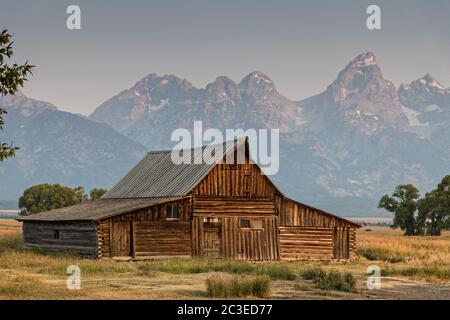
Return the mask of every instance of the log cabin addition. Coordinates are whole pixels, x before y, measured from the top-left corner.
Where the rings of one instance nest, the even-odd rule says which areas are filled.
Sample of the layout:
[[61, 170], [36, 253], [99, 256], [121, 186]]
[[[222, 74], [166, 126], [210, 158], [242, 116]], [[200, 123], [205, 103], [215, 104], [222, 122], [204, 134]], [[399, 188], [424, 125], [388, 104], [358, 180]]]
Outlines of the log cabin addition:
[[[24, 248], [37, 248], [46, 252], [59, 251], [70, 251], [86, 258], [149, 259], [169, 256], [226, 258], [240, 260], [349, 260], [355, 257], [356, 232], [357, 224], [324, 211], [285, 197], [272, 182], [251, 159], [249, 153], [248, 139], [224, 143], [222, 152], [215, 154], [213, 164], [174, 164], [170, 154], [177, 151], [150, 151], [134, 168], [100, 199], [19, 218], [23, 223]], [[226, 163], [230, 156], [236, 158], [239, 148], [245, 148], [245, 163]], [[195, 157], [200, 149], [187, 150]]]

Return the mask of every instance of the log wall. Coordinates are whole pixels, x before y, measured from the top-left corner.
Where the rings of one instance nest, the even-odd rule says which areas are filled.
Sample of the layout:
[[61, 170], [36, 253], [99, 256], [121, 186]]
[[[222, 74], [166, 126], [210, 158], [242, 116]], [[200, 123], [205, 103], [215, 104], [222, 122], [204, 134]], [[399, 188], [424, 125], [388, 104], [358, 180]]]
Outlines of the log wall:
[[190, 222], [176, 222], [172, 221], [168, 222], [142, 221], [138, 221], [133, 223], [135, 224], [135, 236], [136, 240], [135, 247], [135, 257], [165, 256], [184, 255], [191, 256], [191, 245]]
[[[356, 227], [355, 225], [337, 217], [325, 213], [319, 210], [285, 198], [280, 197], [275, 200], [277, 204], [280, 224], [280, 250], [282, 259], [317, 259], [321, 260], [338, 259], [354, 259], [356, 256]], [[315, 249], [316, 254], [310, 254]]]
[[280, 259], [285, 260], [329, 260], [333, 259], [333, 229], [325, 227], [280, 227]]
[[98, 258], [97, 224], [95, 222], [85, 221], [56, 222], [38, 221], [23, 221], [23, 239], [25, 248], [34, 248], [48, 252], [65, 252], [74, 253], [86, 258]]

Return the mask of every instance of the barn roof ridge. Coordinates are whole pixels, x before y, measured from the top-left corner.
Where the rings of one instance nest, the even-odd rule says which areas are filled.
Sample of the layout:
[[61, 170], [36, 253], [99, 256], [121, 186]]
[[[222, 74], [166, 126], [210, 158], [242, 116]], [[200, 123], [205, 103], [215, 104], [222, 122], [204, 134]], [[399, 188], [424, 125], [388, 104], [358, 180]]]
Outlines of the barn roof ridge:
[[[230, 152], [244, 143], [248, 143], [247, 137], [225, 142], [207, 145], [186, 149], [162, 150], [149, 151], [144, 158], [137, 164], [101, 198], [147, 198], [177, 196], [184, 196], [191, 192], [195, 187], [214, 167], [218, 163]], [[215, 154], [211, 163], [206, 163], [202, 160], [199, 164], [197, 159], [192, 159], [194, 163], [184, 164], [175, 164], [172, 160], [171, 154], [183, 150], [190, 152], [196, 157], [195, 150], [203, 150], [216, 147], [222, 145], [223, 147], [220, 153]]]
[[151, 150], [146, 153], [147, 154], [162, 153], [168, 153], [177, 152], [183, 150], [188, 150], [190, 151], [202, 149], [213, 147], [227, 144], [232, 143], [236, 144], [234, 145], [239, 145], [245, 142], [248, 137], [241, 137], [243, 138], [239, 138], [232, 140], [226, 140], [222, 142], [211, 144], [207, 144], [199, 146], [197, 146], [189, 148], [169, 149]]

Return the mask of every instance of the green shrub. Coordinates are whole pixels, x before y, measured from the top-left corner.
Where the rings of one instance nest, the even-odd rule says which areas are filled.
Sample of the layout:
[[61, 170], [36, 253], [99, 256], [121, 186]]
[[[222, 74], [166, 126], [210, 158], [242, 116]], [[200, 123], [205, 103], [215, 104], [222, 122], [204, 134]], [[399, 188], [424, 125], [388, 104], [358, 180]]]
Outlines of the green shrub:
[[245, 297], [249, 297], [251, 296], [264, 298], [270, 296], [270, 288], [271, 284], [269, 276], [260, 276], [248, 278], [239, 276], [231, 278], [226, 278], [218, 276], [212, 276], [207, 278], [205, 282], [208, 296], [216, 298]]
[[211, 297], [221, 298], [225, 298], [230, 296], [231, 295], [230, 288], [229, 284], [225, 282], [225, 280], [220, 277], [216, 276], [211, 276], [206, 279], [205, 284], [206, 282], [207, 295]]
[[302, 276], [303, 279], [308, 280], [313, 280], [324, 277], [326, 274], [326, 272], [320, 268], [313, 268], [303, 271]]
[[354, 279], [353, 274], [347, 272], [343, 273], [337, 271], [333, 271], [327, 272], [319, 268], [314, 268], [312, 269], [306, 270], [302, 273], [302, 277], [307, 280], [312, 280], [316, 286], [320, 289], [325, 290], [332, 290], [348, 292], [355, 292], [356, 281]]

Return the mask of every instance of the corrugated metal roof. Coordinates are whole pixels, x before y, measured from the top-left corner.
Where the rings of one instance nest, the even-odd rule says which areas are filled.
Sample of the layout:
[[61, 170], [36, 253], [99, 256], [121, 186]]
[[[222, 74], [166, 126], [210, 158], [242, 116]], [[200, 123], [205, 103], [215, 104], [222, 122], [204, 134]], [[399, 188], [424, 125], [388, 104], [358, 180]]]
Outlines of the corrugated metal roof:
[[[182, 196], [187, 195], [210, 171], [217, 163], [221, 162], [225, 155], [235, 147], [245, 143], [245, 139], [240, 139], [236, 143], [232, 141], [217, 145], [212, 145], [196, 148], [173, 151], [173, 150], [149, 152], [133, 169], [102, 197], [103, 199], [144, 198]], [[171, 157], [180, 154], [180, 152], [189, 152], [192, 161], [188, 164], [176, 164]], [[211, 160], [206, 163], [201, 156], [206, 153], [212, 155]], [[214, 150], [218, 151], [220, 148], [220, 152], [214, 152]]]
[[180, 199], [183, 197], [171, 197], [169, 198], [137, 199], [102, 199], [84, 202], [73, 206], [56, 209], [44, 212], [22, 217], [16, 220], [31, 221], [75, 221], [84, 220], [97, 221], [106, 218], [144, 208]]

